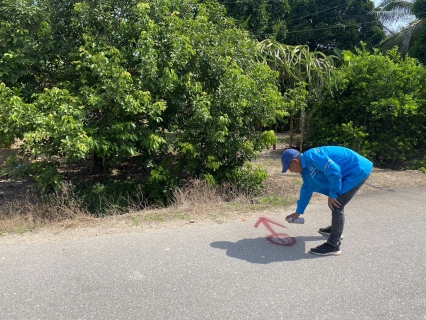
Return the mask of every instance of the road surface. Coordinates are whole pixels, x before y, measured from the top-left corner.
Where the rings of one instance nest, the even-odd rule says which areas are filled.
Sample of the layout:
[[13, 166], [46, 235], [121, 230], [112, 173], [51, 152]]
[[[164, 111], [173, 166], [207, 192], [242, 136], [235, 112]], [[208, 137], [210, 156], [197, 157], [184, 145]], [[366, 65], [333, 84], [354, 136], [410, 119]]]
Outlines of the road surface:
[[371, 192], [357, 195], [347, 207], [346, 227], [341, 256], [320, 257], [308, 253], [309, 249], [324, 242], [326, 238], [316, 232], [318, 228], [328, 226], [331, 216], [326, 203], [312, 203], [304, 215], [306, 221], [304, 225], [289, 225], [283, 217], [260, 217], [246, 221], [235, 221], [222, 224], [190, 224], [184, 227], [137, 233], [22, 244], [0, 245], [0, 319], [145, 319], [149, 320], [218, 319], [302, 319], [411, 319], [426, 319], [426, 242], [425, 187]]

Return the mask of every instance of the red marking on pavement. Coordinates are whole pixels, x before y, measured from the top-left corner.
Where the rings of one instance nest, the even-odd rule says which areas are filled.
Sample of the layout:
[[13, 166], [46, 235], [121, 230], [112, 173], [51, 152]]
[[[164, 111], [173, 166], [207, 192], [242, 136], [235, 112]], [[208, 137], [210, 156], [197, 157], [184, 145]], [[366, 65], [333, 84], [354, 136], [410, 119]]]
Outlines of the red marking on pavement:
[[296, 243], [296, 239], [294, 237], [290, 237], [288, 234], [284, 233], [277, 233], [275, 232], [270, 224], [274, 224], [280, 227], [285, 228], [287, 228], [286, 227], [278, 223], [267, 218], [261, 217], [260, 217], [258, 221], [255, 225], [255, 229], [256, 228], [262, 223], [269, 232], [270, 230], [271, 234], [266, 239], [271, 243], [278, 245], [285, 246], [292, 246]]
[[288, 236], [290, 235], [283, 233], [279, 233], [281, 234], [275, 234], [267, 237], [267, 240], [271, 243], [278, 245], [285, 246], [292, 246], [296, 243], [296, 239], [293, 237]]

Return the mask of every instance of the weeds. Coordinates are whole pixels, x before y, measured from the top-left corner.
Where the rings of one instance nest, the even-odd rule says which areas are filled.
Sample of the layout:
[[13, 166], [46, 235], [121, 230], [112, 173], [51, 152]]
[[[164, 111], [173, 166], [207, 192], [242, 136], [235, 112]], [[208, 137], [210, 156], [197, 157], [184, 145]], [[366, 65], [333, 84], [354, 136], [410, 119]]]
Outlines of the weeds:
[[141, 210], [148, 206], [144, 196], [144, 192], [141, 185], [131, 181], [116, 181], [115, 180], [102, 183], [96, 183], [92, 185], [77, 185], [77, 191], [76, 195], [82, 200], [82, 202], [89, 212], [94, 215], [99, 217], [127, 213], [130, 211]]
[[136, 216], [132, 216], [131, 219], [133, 225], [135, 226], [139, 226], [140, 222], [140, 218], [139, 217], [135, 215]]
[[129, 214], [128, 220], [133, 226], [138, 227], [145, 224], [160, 223], [173, 220], [178, 221], [193, 221], [204, 219], [222, 222], [231, 216], [253, 212], [257, 210], [286, 206], [296, 199], [298, 194], [298, 178], [292, 176], [284, 178], [279, 172], [280, 161], [276, 159], [279, 151], [271, 151], [259, 157], [258, 162], [268, 162], [269, 175], [263, 188], [256, 193], [248, 192], [247, 185], [250, 181], [243, 179], [239, 185], [229, 183], [218, 186], [213, 186], [203, 181], [197, 180], [189, 181], [182, 187], [175, 190], [170, 200], [168, 207], [150, 204], [146, 196], [146, 191], [142, 185], [125, 180], [104, 181], [91, 185], [74, 185], [70, 182], [62, 182], [56, 193], [46, 194], [39, 194], [31, 189], [26, 189], [0, 204], [0, 235], [11, 233], [22, 234], [55, 222], [68, 224], [83, 219], [89, 221], [95, 217], [115, 216]]
[[143, 221], [152, 222], [161, 222], [165, 221], [164, 217], [161, 215], [154, 212], [155, 213], [151, 213], [145, 214], [143, 216]]
[[[221, 222], [236, 212], [243, 213], [251, 212], [255, 210], [264, 209], [289, 205], [294, 198], [294, 193], [289, 193], [290, 186], [285, 187], [272, 177], [260, 195], [256, 198], [246, 194], [235, 185], [227, 184], [218, 187], [199, 180], [190, 181], [184, 187], [176, 189], [169, 207], [150, 206], [144, 197], [143, 190], [136, 186], [132, 193], [121, 193], [118, 197], [112, 193], [108, 196], [103, 193], [97, 194], [100, 210], [95, 216], [100, 217], [127, 214], [131, 214], [129, 219], [134, 227], [147, 222], [152, 223], [174, 220], [187, 221], [198, 219], [210, 219], [214, 221]], [[10, 232], [22, 234], [53, 222], [71, 221], [80, 217], [89, 217], [94, 215], [89, 212], [84, 198], [80, 197], [81, 192], [76, 192], [76, 187], [69, 182], [64, 182], [58, 191], [52, 194], [38, 194], [30, 190], [17, 195], [4, 203], [0, 209], [0, 236]], [[293, 180], [292, 184], [298, 182]]]
[[21, 235], [27, 232], [34, 230], [35, 228], [22, 227], [18, 227], [17, 229], [16, 227], [16, 233], [20, 235]]
[[13, 231], [19, 234], [22, 234], [37, 227], [48, 223], [66, 220], [74, 219], [79, 216], [84, 216], [88, 214], [82, 205], [81, 201], [75, 194], [74, 187], [69, 183], [63, 183], [61, 191], [48, 195], [38, 194], [30, 190], [17, 194], [12, 198], [6, 201], [2, 206], [0, 213], [0, 230]]
[[[190, 181], [183, 187], [176, 189], [168, 207], [149, 205], [142, 186], [116, 182], [106, 187], [101, 185], [95, 186], [95, 193], [89, 188], [82, 189], [79, 185], [75, 186], [69, 182], [62, 183], [57, 193], [40, 195], [27, 188], [27, 183], [16, 183], [13, 187], [9, 186], [7, 190], [15, 192], [15, 196], [11, 198], [3, 197], [4, 201], [0, 205], [0, 237], [9, 233], [22, 234], [36, 230], [41, 227], [57, 222], [67, 228], [75, 228], [77, 223], [96, 223], [100, 221], [97, 217], [112, 216], [128, 214], [122, 218], [127, 220], [131, 226], [138, 227], [172, 221], [188, 223], [206, 219], [220, 223], [230, 218], [253, 215], [265, 209], [271, 212], [294, 205], [298, 197], [302, 180], [300, 175], [288, 173], [284, 175], [280, 174], [281, 165], [279, 158], [282, 151], [276, 150], [271, 150], [260, 155], [256, 162], [269, 165], [264, 166], [269, 175], [261, 192], [255, 196], [240, 189], [236, 185], [226, 184], [219, 186], [213, 186], [203, 181], [197, 180]], [[395, 188], [405, 186], [426, 185], [425, 175], [418, 171], [411, 171], [403, 172], [375, 169], [364, 191], [374, 188]], [[87, 199], [91, 203], [95, 203], [99, 210], [94, 213], [89, 210]], [[84, 195], [87, 190], [91, 190], [85, 199]], [[13, 182], [4, 182], [6, 186]]]
[[230, 189], [223, 186], [221, 192], [217, 187], [212, 186], [205, 182], [197, 180], [195, 180], [188, 183], [185, 187], [176, 189], [174, 195], [174, 199], [172, 203], [172, 207], [177, 208], [183, 211], [198, 211], [202, 208], [211, 206], [213, 202], [217, 206], [223, 202], [223, 196], [224, 194], [229, 197]]
[[172, 216], [175, 218], [181, 220], [190, 220], [191, 218], [189, 214], [183, 213], [177, 213]]

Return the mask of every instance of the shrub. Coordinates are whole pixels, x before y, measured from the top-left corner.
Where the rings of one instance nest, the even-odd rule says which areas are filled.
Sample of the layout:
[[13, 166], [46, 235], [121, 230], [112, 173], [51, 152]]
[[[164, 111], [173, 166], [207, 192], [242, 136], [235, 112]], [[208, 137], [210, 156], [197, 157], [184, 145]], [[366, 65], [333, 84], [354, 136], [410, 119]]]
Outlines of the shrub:
[[426, 69], [414, 59], [407, 57], [402, 59], [395, 48], [386, 55], [376, 51], [372, 54], [361, 50], [357, 50], [357, 55], [353, 55], [350, 63], [339, 71], [345, 80], [340, 91], [332, 95], [327, 95], [321, 100], [311, 101], [309, 119], [309, 142], [313, 145], [344, 145], [357, 151], [372, 159], [376, 166], [394, 169], [400, 169], [418, 157], [426, 147], [424, 137], [426, 133], [426, 91], [424, 86], [426, 82]]
[[22, 151], [25, 156], [45, 160], [30, 168], [30, 173], [45, 189], [57, 190], [58, 158], [70, 163], [91, 159], [96, 164], [92, 173], [121, 163], [130, 157], [139, 156], [141, 168], [147, 168], [149, 172], [146, 183], [147, 197], [153, 201], [167, 202], [173, 191], [185, 179], [210, 175], [218, 184], [232, 176], [233, 172], [274, 140], [273, 133], [262, 133], [257, 129], [274, 122], [278, 114], [283, 114], [284, 101], [276, 85], [277, 74], [259, 60], [257, 43], [244, 31], [237, 28], [232, 20], [227, 18], [224, 9], [216, 3], [200, 3], [190, 0], [162, 0], [146, 3], [130, 0], [63, 1], [41, 0], [27, 6], [20, 2], [1, 2], [0, 13], [3, 23], [0, 27], [0, 108], [0, 144], [6, 144], [19, 137], [24, 143]]

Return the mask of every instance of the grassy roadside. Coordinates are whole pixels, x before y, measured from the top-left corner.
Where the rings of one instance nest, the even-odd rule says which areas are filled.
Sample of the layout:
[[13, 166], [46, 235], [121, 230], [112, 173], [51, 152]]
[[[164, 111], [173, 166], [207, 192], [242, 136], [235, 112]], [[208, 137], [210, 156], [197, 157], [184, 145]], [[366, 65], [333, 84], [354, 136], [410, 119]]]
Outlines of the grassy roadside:
[[[4, 203], [0, 207], [0, 236], [11, 235], [19, 236], [38, 233], [48, 229], [53, 230], [53, 233], [89, 229], [96, 233], [96, 230], [131, 230], [158, 227], [171, 227], [184, 224], [211, 221], [217, 223], [238, 219], [245, 219], [262, 214], [274, 214], [294, 209], [302, 182], [300, 175], [291, 173], [281, 174], [281, 166], [280, 157], [284, 148], [284, 144], [277, 144], [277, 150], [265, 150], [253, 163], [262, 165], [268, 172], [269, 176], [266, 190], [256, 198], [239, 196], [231, 199], [226, 199], [224, 190], [216, 190], [196, 180], [191, 186], [178, 190], [175, 195], [177, 200], [168, 208], [152, 207], [140, 211], [138, 202], [131, 205], [128, 213], [111, 215], [103, 218], [95, 218], [83, 210], [73, 195], [72, 187], [63, 197], [55, 199], [54, 204], [47, 206], [39, 201], [32, 199], [30, 195], [22, 196], [13, 203]], [[392, 189], [417, 186], [426, 186], [426, 174], [416, 171], [395, 171], [375, 169], [361, 192], [368, 192], [372, 190], [380, 190], [384, 191]], [[321, 195], [314, 195], [313, 201], [320, 201], [326, 198]]]
[[[126, 227], [141, 228], [152, 226], [172, 225], [205, 221], [211, 221], [219, 223], [232, 219], [248, 217], [258, 212], [286, 208], [294, 204], [297, 198], [301, 180], [298, 175], [287, 175], [283, 176], [280, 172], [280, 156], [283, 150], [273, 150], [269, 149], [262, 153], [254, 163], [263, 166], [269, 173], [266, 189], [259, 197], [229, 196], [225, 186], [218, 191], [199, 181], [194, 181], [191, 185], [176, 191], [175, 196], [175, 201], [170, 207], [149, 207], [140, 211], [141, 203], [129, 203], [129, 209], [127, 213], [111, 210], [113, 214], [102, 218], [95, 218], [83, 209], [74, 193], [73, 186], [66, 188], [66, 192], [59, 197], [53, 199], [53, 204], [47, 205], [29, 193], [19, 194], [18, 198], [4, 202], [0, 206], [0, 235], [22, 235], [29, 232], [33, 233], [48, 228], [63, 228], [61, 231], [85, 227], [99, 227], [118, 224]], [[10, 184], [7, 192], [13, 191], [13, 187], [19, 188], [12, 182], [0, 181], [0, 187]], [[139, 201], [143, 202], [142, 194]]]

